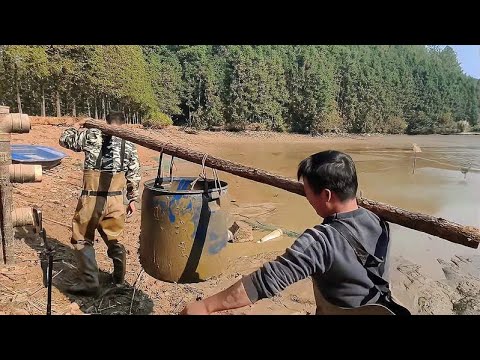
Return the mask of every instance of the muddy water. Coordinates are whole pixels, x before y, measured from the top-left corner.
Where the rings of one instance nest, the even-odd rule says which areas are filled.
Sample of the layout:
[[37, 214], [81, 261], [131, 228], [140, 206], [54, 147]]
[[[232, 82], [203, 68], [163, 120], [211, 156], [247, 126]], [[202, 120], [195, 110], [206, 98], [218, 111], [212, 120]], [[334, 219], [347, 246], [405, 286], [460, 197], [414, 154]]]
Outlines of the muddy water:
[[[480, 136], [435, 136], [411, 136], [367, 137], [358, 139], [322, 140], [283, 142], [264, 141], [221, 145], [212, 149], [211, 154], [293, 178], [294, 179], [298, 163], [310, 154], [323, 150], [332, 149], [344, 151], [351, 155], [356, 163], [360, 189], [365, 197], [410, 210], [442, 217], [462, 224], [480, 227]], [[229, 183], [229, 199], [236, 202], [227, 201], [231, 212], [241, 212], [250, 206], [266, 203], [268, 211], [253, 213], [254, 217], [267, 223], [298, 232], [321, 221], [305, 198], [268, 186], [227, 174], [221, 172], [221, 178]], [[437, 279], [443, 278], [443, 274], [437, 262], [437, 258], [449, 259], [453, 254], [467, 254], [478, 251], [392, 224], [393, 254], [400, 255], [422, 266], [429, 275]], [[230, 244], [225, 253], [233, 257], [283, 249], [291, 244], [294, 239], [285, 237], [262, 244]], [[413, 153], [411, 143], [416, 143], [423, 151], [417, 155], [416, 170], [412, 175]], [[465, 178], [460, 169], [470, 163], [471, 167]], [[257, 233], [258, 238], [266, 233]]]

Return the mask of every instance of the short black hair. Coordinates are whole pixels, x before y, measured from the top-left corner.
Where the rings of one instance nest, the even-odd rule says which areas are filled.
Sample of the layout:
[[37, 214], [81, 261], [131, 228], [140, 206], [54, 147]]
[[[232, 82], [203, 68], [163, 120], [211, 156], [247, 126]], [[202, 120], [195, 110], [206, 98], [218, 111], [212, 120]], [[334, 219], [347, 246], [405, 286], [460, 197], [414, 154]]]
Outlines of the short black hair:
[[125, 124], [125, 117], [123, 113], [124, 112], [116, 111], [112, 111], [106, 116], [106, 120], [108, 124], [116, 124], [120, 125]]
[[328, 189], [334, 192], [338, 197], [342, 201], [355, 198], [357, 193], [358, 183], [355, 165], [351, 157], [344, 153], [332, 150], [327, 150], [312, 155], [300, 162], [297, 173], [297, 179], [306, 178], [313, 191], [318, 194], [324, 189]]

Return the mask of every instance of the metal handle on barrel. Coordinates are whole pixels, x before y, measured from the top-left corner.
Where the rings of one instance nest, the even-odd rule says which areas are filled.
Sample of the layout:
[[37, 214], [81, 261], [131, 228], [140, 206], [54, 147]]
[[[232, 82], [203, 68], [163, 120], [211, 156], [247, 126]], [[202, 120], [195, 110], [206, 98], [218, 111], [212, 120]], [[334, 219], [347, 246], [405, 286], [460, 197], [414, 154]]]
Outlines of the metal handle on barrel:
[[[157, 174], [157, 176], [155, 180], [154, 187], [159, 187], [162, 185], [163, 181], [162, 171], [163, 165], [163, 148], [161, 152], [160, 152], [158, 169]], [[170, 184], [172, 184], [173, 180], [173, 172], [174, 160], [174, 156], [172, 156], [171, 159], [169, 173], [170, 180]]]

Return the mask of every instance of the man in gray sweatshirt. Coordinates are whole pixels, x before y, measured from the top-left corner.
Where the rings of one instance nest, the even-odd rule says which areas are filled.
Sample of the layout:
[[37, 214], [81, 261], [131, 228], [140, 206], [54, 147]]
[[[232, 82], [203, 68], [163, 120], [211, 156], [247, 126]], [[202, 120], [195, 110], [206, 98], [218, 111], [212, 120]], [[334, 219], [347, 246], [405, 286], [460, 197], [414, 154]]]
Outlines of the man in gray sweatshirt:
[[324, 220], [322, 224], [306, 230], [283, 255], [265, 265], [258, 270], [243, 278], [225, 290], [207, 298], [187, 305], [181, 314], [204, 314], [247, 306], [261, 299], [274, 296], [291, 284], [311, 276], [313, 282], [318, 314], [325, 313], [322, 302], [345, 308], [355, 308], [368, 304], [384, 303], [390, 300], [390, 291], [388, 287], [387, 272], [389, 265], [389, 235], [388, 224], [367, 209], [358, 206], [356, 196], [358, 185], [355, 164], [349, 155], [331, 150], [317, 153], [303, 160], [299, 165], [297, 176], [299, 180], [303, 180], [306, 198], [314, 209]]

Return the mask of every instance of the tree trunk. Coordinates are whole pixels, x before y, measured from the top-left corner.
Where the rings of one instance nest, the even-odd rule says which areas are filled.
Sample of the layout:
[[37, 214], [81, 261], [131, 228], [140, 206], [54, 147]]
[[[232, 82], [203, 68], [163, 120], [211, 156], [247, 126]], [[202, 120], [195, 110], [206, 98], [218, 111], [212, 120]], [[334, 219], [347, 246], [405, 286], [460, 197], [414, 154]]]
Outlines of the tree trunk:
[[202, 80], [200, 77], [199, 82], [198, 94], [198, 98], [197, 111], [201, 106], [201, 84]]
[[23, 104], [22, 110], [26, 110], [27, 114], [34, 114], [38, 113], [35, 110], [35, 106], [32, 106], [32, 104], [34, 104], [37, 98], [37, 95], [35, 90], [30, 87], [29, 92], [31, 92], [31, 98], [30, 96], [27, 102], [27, 106], [25, 106], [25, 100]]
[[[411, 212], [385, 204], [362, 198], [357, 198], [359, 205], [373, 212], [385, 220], [390, 222], [445, 239], [449, 241], [473, 248], [477, 248], [480, 241], [480, 230], [474, 227], [461, 225], [439, 218], [424, 214]], [[89, 120], [84, 124], [88, 128], [97, 128], [106, 134], [116, 136], [157, 151], [163, 151], [167, 154], [200, 164], [206, 154], [161, 141], [142, 130], [125, 128], [109, 125], [99, 121]], [[227, 172], [238, 176], [269, 185], [294, 193], [305, 196], [303, 184], [297, 181], [293, 180], [255, 168], [245, 166], [241, 164], [208, 155], [205, 159], [206, 166]]]
[[86, 101], [87, 103], [87, 111], [88, 117], [91, 117], [91, 113], [89, 100], [87, 97]]
[[95, 119], [98, 119], [98, 115], [97, 104], [97, 98], [95, 95], [94, 100], [95, 115]]
[[18, 112], [21, 113], [22, 113], [22, 107], [20, 93], [20, 89], [18, 75], [17, 65], [15, 65], [15, 78], [16, 92], [17, 100]]
[[46, 116], [45, 96], [44, 86], [43, 82], [41, 85], [42, 102], [41, 100], [41, 116], [44, 117]]
[[60, 94], [58, 90], [56, 90], [56, 107], [57, 117], [61, 117], [62, 116], [61, 111]]
[[78, 116], [76, 114], [76, 103], [75, 98], [72, 98], [73, 103], [72, 108], [72, 116], [74, 117]]
[[105, 121], [106, 117], [106, 110], [105, 97], [102, 97], [102, 110], [103, 114], [102, 119], [104, 119]]

